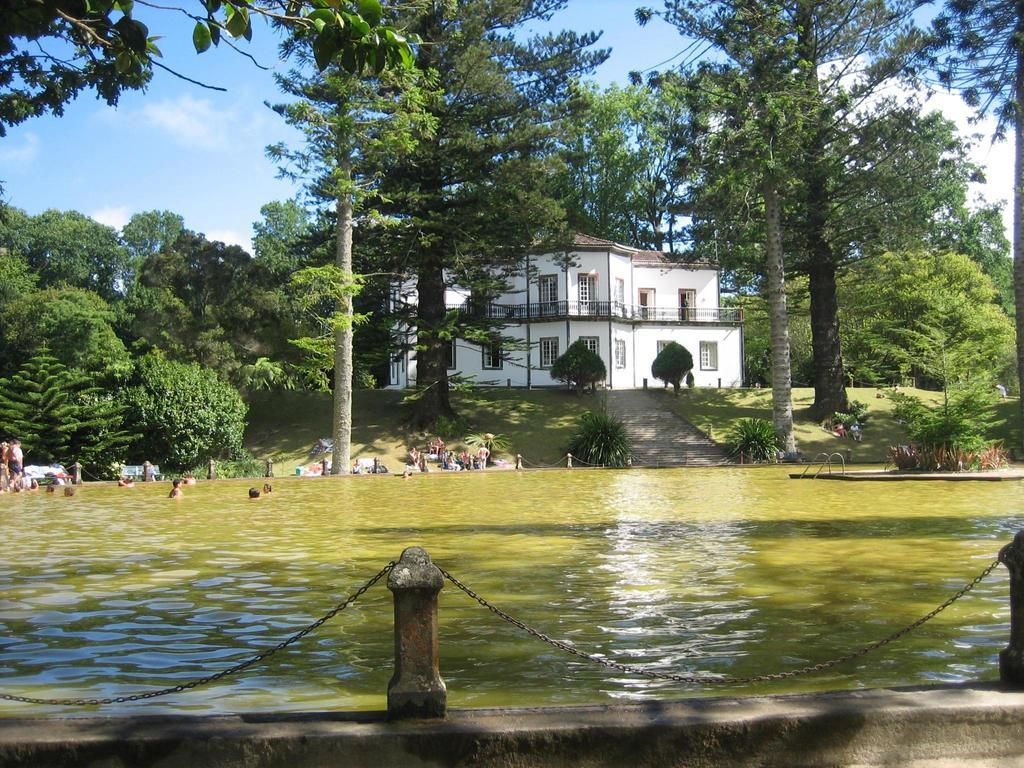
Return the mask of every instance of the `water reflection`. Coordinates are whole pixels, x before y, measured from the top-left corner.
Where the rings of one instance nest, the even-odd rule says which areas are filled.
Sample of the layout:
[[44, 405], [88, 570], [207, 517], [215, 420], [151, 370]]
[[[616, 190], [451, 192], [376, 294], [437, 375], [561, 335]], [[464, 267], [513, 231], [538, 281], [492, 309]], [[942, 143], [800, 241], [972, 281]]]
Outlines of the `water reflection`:
[[[891, 485], [792, 482], [781, 469], [545, 473], [307, 480], [280, 479], [274, 494], [254, 503], [246, 498], [247, 481], [198, 485], [179, 503], [166, 499], [166, 486], [124, 489], [89, 487], [72, 499], [35, 494], [0, 498], [0, 670], [4, 692], [35, 696], [105, 696], [170, 685], [222, 669], [276, 643], [321, 615], [408, 545], [425, 545], [438, 562], [499, 606], [547, 633], [609, 658], [659, 671], [752, 675], [812, 663], [848, 652], [920, 617], [980, 571], [1019, 527], [1023, 487], [1016, 483]], [[320, 631], [256, 669], [213, 687], [131, 707], [148, 711], [216, 711], [381, 708], [391, 667], [391, 595], [379, 586]], [[583, 663], [523, 635], [449, 588], [442, 595], [442, 664], [453, 706], [534, 705], [708, 693], [710, 686], [689, 687], [617, 674]], [[880, 653], [813, 678], [727, 691], [745, 693], [992, 678], [1007, 634], [1006, 576], [1000, 568], [969, 597], [914, 634]], [[49, 711], [6, 704], [4, 714]]]

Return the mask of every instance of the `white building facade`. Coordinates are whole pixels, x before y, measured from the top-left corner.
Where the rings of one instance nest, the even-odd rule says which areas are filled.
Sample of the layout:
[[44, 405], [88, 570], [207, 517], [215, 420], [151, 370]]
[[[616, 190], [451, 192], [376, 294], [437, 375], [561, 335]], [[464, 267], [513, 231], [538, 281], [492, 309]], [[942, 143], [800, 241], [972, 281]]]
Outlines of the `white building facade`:
[[[544, 387], [566, 386], [550, 376], [551, 365], [571, 344], [581, 339], [603, 359], [607, 370], [605, 386], [614, 390], [662, 386], [651, 374], [651, 364], [664, 345], [674, 340], [691, 352], [694, 362], [693, 374], [696, 387], [739, 387], [743, 381], [743, 334], [741, 310], [721, 307], [718, 267], [708, 264], [686, 264], [669, 261], [662, 252], [640, 250], [579, 234], [569, 259], [562, 255], [531, 256], [507, 293], [484, 305], [471, 301], [467, 291], [449, 287], [445, 300], [450, 310], [484, 313], [491, 319], [505, 320], [501, 334], [517, 341], [485, 348], [466, 340], [456, 340], [449, 350], [448, 373], [474, 379], [479, 386]], [[409, 350], [391, 362], [389, 388], [404, 388], [416, 382], [415, 353]], [[397, 300], [414, 305], [416, 301], [415, 286], [410, 283], [402, 286]], [[415, 340], [415, 328], [402, 331], [411, 345]]]

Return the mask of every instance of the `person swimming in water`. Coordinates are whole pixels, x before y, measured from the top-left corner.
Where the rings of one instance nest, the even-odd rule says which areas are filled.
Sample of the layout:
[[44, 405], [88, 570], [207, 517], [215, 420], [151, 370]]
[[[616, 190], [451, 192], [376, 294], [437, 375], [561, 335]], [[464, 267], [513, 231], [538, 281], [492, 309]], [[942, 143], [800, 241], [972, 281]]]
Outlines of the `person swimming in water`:
[[172, 482], [172, 488], [169, 495], [169, 498], [174, 499], [178, 499], [183, 498], [184, 495], [181, 487], [182, 483], [182, 479], [174, 479]]
[[259, 499], [261, 494], [259, 489], [255, 487], [251, 487], [248, 492], [248, 496], [250, 500], [255, 500]]

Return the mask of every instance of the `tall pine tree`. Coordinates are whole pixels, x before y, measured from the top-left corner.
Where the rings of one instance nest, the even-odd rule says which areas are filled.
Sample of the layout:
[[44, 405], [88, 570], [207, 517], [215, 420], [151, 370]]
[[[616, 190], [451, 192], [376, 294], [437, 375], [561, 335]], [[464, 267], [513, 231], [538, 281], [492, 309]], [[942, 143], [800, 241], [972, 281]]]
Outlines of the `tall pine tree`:
[[524, 268], [526, 254], [566, 241], [561, 208], [548, 184], [558, 166], [555, 157], [557, 129], [569, 106], [570, 83], [605, 59], [606, 53], [588, 50], [598, 36], [565, 32], [526, 36], [522, 27], [548, 21], [568, 0], [460, 0], [431, 3], [409, 21], [409, 28], [422, 39], [416, 63], [437, 85], [424, 106], [436, 121], [435, 138], [389, 166], [380, 186], [379, 208], [394, 224], [382, 237], [394, 269], [415, 282], [418, 297], [409, 322], [416, 327], [417, 381], [414, 422], [427, 428], [442, 416], [451, 417], [446, 345], [457, 337], [480, 340], [493, 329], [475, 325], [468, 317], [445, 311], [445, 288], [457, 283], [483, 297], [502, 290], [502, 278]]
[[44, 350], [25, 363], [13, 377], [0, 381], [0, 428], [7, 437], [21, 439], [28, 462], [46, 463], [79, 461], [87, 471], [97, 475], [108, 476], [114, 466], [122, 462], [130, 436], [122, 430], [123, 407], [116, 403], [102, 387], [94, 385], [86, 374], [68, 368]]

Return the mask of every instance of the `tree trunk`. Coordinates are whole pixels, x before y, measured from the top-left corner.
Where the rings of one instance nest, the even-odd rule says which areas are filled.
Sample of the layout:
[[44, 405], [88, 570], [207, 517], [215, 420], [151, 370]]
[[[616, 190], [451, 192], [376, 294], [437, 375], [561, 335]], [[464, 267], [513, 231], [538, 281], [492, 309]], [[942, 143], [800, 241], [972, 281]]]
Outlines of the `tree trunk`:
[[809, 283], [814, 385], [815, 395], [812, 411], [817, 419], [829, 418], [836, 411], [847, 411], [849, 407], [842, 357], [839, 328], [835, 253], [826, 235], [827, 217], [832, 202], [825, 163], [828, 138], [826, 125], [834, 118], [831, 113], [827, 114], [822, 103], [818, 71], [820, 55], [815, 23], [815, 2], [801, 0], [797, 12], [798, 47], [802, 59], [812, 65], [807, 67], [805, 84], [808, 103], [814, 109], [808, 116], [817, 121], [809, 133], [802, 166], [805, 189], [804, 202], [806, 262]]
[[1024, 130], [1024, 45], [1020, 41], [1020, 35], [1024, 28], [1024, 4], [1017, 3], [1018, 16], [1014, 41], [1016, 49], [1015, 95], [1017, 106], [1014, 123], [1015, 133], [1014, 205], [1013, 230], [1013, 276], [1016, 311], [1016, 340], [1018, 379], [1018, 411], [1019, 447], [1024, 450], [1024, 387], [1024, 138], [1022, 134]]
[[845, 374], [842, 360], [839, 329], [835, 263], [830, 259], [815, 259], [808, 267], [815, 396], [813, 411], [815, 417], [821, 419], [829, 417], [836, 411], [846, 412], [850, 408], [845, 385]]
[[781, 233], [781, 215], [779, 195], [773, 178], [766, 178], [762, 184], [765, 209], [766, 240], [765, 253], [771, 340], [773, 419], [774, 426], [786, 452], [796, 452], [796, 445], [793, 430], [793, 408], [792, 404], [790, 351], [783, 251]]
[[336, 264], [346, 285], [340, 298], [338, 324], [335, 329], [334, 385], [333, 402], [333, 450], [331, 475], [348, 474], [351, 458], [353, 356], [353, 306], [352, 295], [348, 289], [352, 283], [352, 235], [353, 201], [350, 187], [351, 173], [350, 158], [346, 155], [339, 160], [339, 170], [341, 190], [336, 202]]
[[439, 417], [454, 418], [455, 414], [450, 402], [445, 340], [440, 337], [439, 330], [443, 327], [446, 314], [443, 259], [436, 256], [425, 259], [419, 271], [417, 283], [418, 305], [416, 322], [417, 330], [417, 376], [416, 385], [421, 395], [414, 403], [413, 423], [415, 427], [422, 429], [432, 429]]

